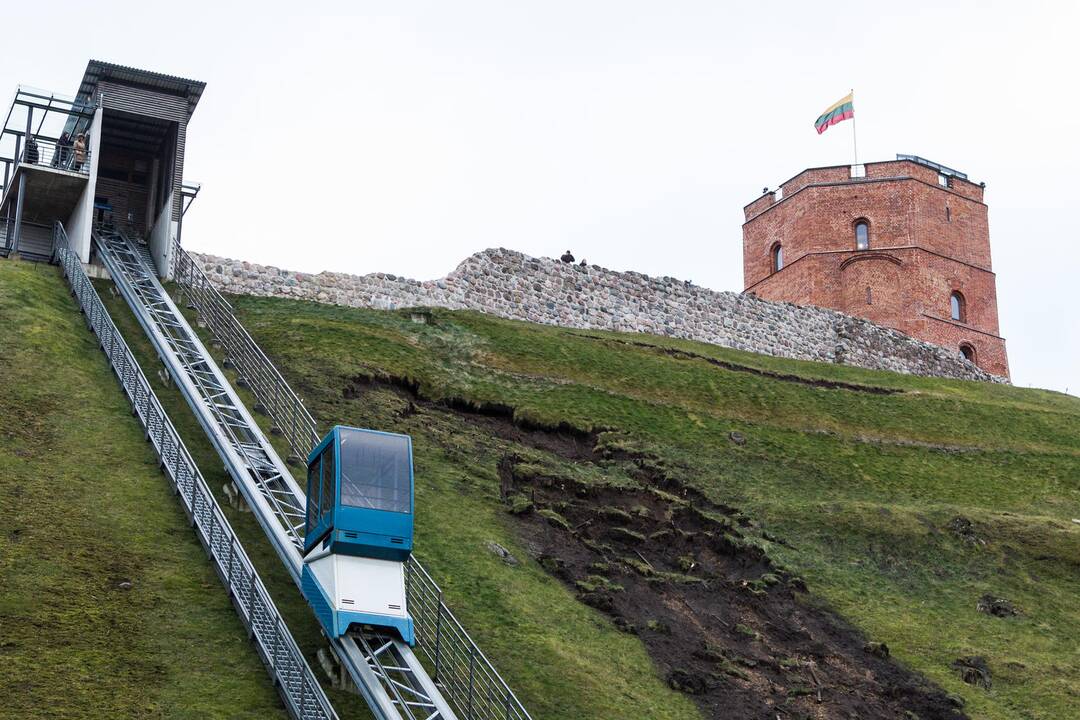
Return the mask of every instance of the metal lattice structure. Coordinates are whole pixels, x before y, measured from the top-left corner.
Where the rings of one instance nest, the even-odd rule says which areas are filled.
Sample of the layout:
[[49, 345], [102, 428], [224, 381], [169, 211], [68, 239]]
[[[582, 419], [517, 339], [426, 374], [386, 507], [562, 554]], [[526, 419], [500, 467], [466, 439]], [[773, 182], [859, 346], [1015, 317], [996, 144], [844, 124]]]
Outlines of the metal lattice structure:
[[216, 572], [229, 593], [236, 611], [247, 629], [291, 716], [299, 720], [336, 720], [337, 716], [276, 608], [266, 588], [146, 377], [87, 276], [77, 255], [69, 248], [63, 227], [58, 223], [55, 230], [54, 254], [88, 323], [107, 359], [160, 461], [162, 470], [173, 486], [204, 549], [213, 562]]
[[[442, 591], [414, 555], [406, 565], [406, 588], [407, 602], [417, 633], [418, 647], [442, 693], [452, 704], [459, 716], [468, 720], [531, 720], [528, 712], [443, 601]], [[299, 397], [235, 316], [230, 304], [215, 288], [191, 256], [177, 244], [173, 249], [173, 278], [190, 304], [224, 350], [228, 363], [235, 368], [240, 379], [254, 394], [261, 408], [271, 419], [275, 427], [288, 442], [294, 457], [305, 458], [320, 440], [316, 422]]]
[[[96, 228], [94, 234], [97, 253], [224, 462], [225, 466], [298, 586], [302, 567], [302, 532], [306, 497], [211, 355], [158, 280], [139, 247], [116, 228]], [[407, 643], [375, 633], [357, 634], [329, 639], [330, 645], [378, 720], [458, 720], [456, 715]]]

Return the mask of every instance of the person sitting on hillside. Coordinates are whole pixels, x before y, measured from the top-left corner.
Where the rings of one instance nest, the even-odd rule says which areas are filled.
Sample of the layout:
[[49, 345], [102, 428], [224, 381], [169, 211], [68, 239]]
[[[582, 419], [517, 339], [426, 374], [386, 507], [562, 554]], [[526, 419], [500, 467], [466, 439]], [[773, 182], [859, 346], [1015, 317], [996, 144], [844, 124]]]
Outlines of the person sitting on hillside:
[[580, 266], [585, 267], [588, 265], [588, 264], [585, 258], [581, 258], [583, 259], [580, 262]]
[[572, 263], [576, 260], [570, 251], [571, 250], [567, 250], [560, 258], [561, 261], [568, 264]]

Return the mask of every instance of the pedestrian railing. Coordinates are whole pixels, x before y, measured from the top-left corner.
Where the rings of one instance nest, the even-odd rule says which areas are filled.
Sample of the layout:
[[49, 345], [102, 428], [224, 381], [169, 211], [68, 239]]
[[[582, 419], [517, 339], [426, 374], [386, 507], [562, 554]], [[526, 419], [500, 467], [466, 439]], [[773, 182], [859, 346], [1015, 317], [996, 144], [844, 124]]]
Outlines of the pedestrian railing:
[[414, 621], [418, 648], [443, 696], [453, 705], [460, 717], [469, 720], [530, 720], [530, 716], [522, 704], [443, 601], [441, 590], [415, 557], [410, 556], [406, 569], [407, 606]]
[[[406, 566], [406, 602], [414, 622], [419, 650], [440, 690], [462, 720], [530, 720], [529, 714], [444, 602], [442, 591], [416, 558], [411, 556]], [[275, 428], [288, 440], [293, 456], [304, 461], [320, 439], [314, 418], [274, 365], [236, 318], [230, 304], [215, 288], [191, 256], [180, 245], [174, 245], [174, 279], [213, 336], [223, 347], [227, 360], [236, 370], [240, 379], [255, 395], [258, 405], [271, 419]]]
[[203, 271], [179, 244], [175, 244], [173, 255], [173, 278], [216, 340], [223, 346], [226, 363], [235, 369], [243, 385], [247, 386], [259, 401], [256, 409], [268, 415], [274, 421], [274, 430], [285, 437], [293, 453], [293, 458], [304, 464], [310, 451], [320, 440], [315, 421], [303, 403], [234, 315], [231, 306], [213, 286]]
[[293, 638], [253, 565], [131, 351], [113, 321], [85, 272], [77, 254], [71, 250], [63, 226], [57, 222], [54, 231], [54, 257], [61, 266], [88, 324], [95, 335], [160, 461], [160, 466], [170, 481], [219, 577], [227, 589], [237, 612], [250, 635], [292, 717], [301, 720], [336, 720], [337, 716]]
[[58, 169], [88, 175], [90, 167], [90, 152], [89, 147], [77, 152], [73, 144], [66, 144], [62, 145], [57, 141], [45, 138], [34, 138], [33, 142], [23, 146], [20, 155], [17, 159], [17, 164], [33, 165]]

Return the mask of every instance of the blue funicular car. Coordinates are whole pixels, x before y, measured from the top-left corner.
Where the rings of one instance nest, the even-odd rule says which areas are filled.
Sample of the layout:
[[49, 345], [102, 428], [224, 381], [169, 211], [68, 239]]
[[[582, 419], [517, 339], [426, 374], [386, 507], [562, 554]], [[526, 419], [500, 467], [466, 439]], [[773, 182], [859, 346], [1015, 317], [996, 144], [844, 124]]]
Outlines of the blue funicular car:
[[346, 633], [352, 625], [372, 626], [393, 631], [412, 646], [415, 642], [413, 623], [406, 604], [404, 571], [413, 546], [413, 473], [411, 437], [404, 435], [336, 425], [309, 455], [302, 591], [327, 633], [335, 638]]

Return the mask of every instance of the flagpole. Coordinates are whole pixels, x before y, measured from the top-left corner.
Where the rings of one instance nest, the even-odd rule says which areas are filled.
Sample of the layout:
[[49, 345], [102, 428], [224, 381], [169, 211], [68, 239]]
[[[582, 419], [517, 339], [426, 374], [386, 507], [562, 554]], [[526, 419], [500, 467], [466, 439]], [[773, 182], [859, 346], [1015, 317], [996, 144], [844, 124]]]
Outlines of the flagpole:
[[[856, 118], [852, 112], [853, 147], [854, 151], [854, 165], [858, 166], [857, 143], [856, 128], [855, 124]], [[854, 91], [855, 90], [851, 89], [852, 105], [853, 109], [853, 99]]]

